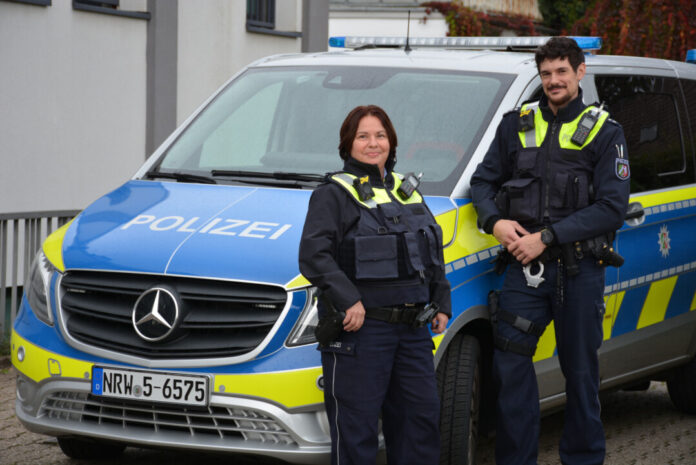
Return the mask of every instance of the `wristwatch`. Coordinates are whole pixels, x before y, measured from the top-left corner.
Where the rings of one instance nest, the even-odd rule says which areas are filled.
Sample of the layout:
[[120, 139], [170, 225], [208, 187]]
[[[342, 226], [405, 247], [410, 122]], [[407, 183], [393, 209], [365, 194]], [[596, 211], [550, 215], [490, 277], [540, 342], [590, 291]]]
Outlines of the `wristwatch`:
[[548, 246], [552, 244], [554, 240], [554, 235], [552, 231], [546, 228], [545, 228], [540, 231], [541, 233], [541, 240], [544, 245]]

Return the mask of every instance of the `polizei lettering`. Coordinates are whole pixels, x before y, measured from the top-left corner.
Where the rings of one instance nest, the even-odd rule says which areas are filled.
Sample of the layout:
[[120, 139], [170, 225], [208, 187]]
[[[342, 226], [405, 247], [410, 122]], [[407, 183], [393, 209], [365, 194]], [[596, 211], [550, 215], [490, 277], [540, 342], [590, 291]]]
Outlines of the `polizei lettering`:
[[167, 231], [172, 230], [185, 233], [197, 232], [198, 233], [261, 239], [275, 240], [291, 228], [292, 224], [283, 224], [271, 222], [243, 220], [239, 219], [228, 219], [216, 217], [210, 220], [202, 220], [198, 217], [186, 218], [179, 216], [172, 216], [158, 217], [144, 214], [137, 216], [121, 227], [121, 229], [128, 229], [132, 227], [142, 227], [146, 226], [153, 231]]

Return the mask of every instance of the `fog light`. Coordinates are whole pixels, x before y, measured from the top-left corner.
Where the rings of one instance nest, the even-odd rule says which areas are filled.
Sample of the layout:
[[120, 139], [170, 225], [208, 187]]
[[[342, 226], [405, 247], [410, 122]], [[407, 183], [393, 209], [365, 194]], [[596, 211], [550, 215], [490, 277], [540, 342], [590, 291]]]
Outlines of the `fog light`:
[[23, 346], [20, 346], [17, 351], [17, 360], [22, 363], [25, 357], [25, 350]]

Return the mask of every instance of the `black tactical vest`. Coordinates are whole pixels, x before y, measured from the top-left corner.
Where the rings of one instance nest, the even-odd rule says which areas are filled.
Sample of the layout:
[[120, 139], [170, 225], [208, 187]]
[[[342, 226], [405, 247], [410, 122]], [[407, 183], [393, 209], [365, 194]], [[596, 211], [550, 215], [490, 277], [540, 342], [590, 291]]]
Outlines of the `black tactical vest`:
[[[589, 105], [573, 121], [561, 124], [555, 123], [549, 124], [544, 120], [536, 102], [522, 106], [521, 115], [534, 110], [534, 127], [518, 133], [520, 144], [515, 159], [515, 164], [512, 178], [504, 184], [496, 197], [496, 204], [505, 218], [516, 220], [524, 225], [539, 226], [547, 223], [551, 224], [592, 203], [592, 176], [594, 168], [591, 153], [588, 148], [607, 119], [608, 113]], [[582, 145], [576, 145], [571, 139], [583, 115], [592, 111], [597, 113], [597, 121]]]
[[348, 231], [338, 252], [338, 264], [356, 286], [361, 294], [363, 305], [368, 308], [398, 305], [409, 303], [426, 303], [430, 301], [429, 284], [426, 271], [430, 266], [443, 266], [442, 243], [442, 231], [423, 202], [421, 195], [416, 191], [405, 201], [396, 194], [403, 177], [393, 172], [394, 185], [391, 190], [373, 187], [374, 197], [362, 201], [352, 184], [356, 176], [344, 172], [333, 175], [331, 180], [345, 189], [360, 207], [360, 217], [356, 225]]

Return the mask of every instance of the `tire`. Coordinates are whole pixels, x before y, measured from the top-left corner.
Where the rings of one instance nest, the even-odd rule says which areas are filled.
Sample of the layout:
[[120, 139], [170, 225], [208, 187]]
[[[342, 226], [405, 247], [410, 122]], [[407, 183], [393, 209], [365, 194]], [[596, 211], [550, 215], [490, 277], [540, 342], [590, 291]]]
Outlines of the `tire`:
[[57, 437], [58, 443], [63, 453], [69, 457], [75, 459], [100, 459], [109, 460], [121, 455], [127, 445], [123, 444], [106, 442], [93, 439], [73, 437]]
[[479, 427], [479, 408], [481, 400], [481, 349], [478, 339], [470, 335], [458, 335], [453, 339], [437, 369], [437, 375], [441, 406], [441, 417], [440, 421], [441, 435], [441, 465], [474, 465], [475, 461]]
[[668, 377], [667, 386], [670, 397], [673, 403], [680, 411], [691, 414], [696, 414], [696, 359], [692, 359], [690, 362], [675, 369], [673, 373]]

